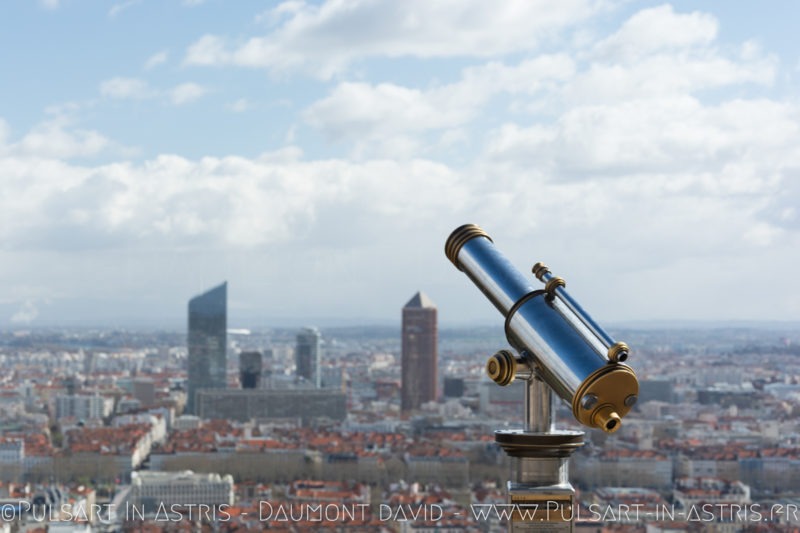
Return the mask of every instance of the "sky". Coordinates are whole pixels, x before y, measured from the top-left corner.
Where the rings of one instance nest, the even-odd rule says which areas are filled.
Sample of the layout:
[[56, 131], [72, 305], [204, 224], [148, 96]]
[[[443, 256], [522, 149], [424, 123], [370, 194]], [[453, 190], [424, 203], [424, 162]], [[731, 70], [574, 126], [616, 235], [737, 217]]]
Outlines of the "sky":
[[696, 1], [534, 0], [344, 0], [272, 2], [205, 0], [10, 0], [0, 8], [0, 328], [15, 329], [54, 325], [185, 325], [188, 299], [226, 280], [231, 327], [265, 327], [286, 323], [399, 323], [401, 307], [420, 289], [436, 303], [442, 324], [494, 323], [503, 320], [486, 299], [445, 257], [443, 248], [450, 231], [465, 223], [478, 223], [523, 273], [539, 260], [568, 281], [568, 290], [601, 323], [664, 320], [800, 320], [800, 101], [800, 56], [793, 25], [800, 16], [800, 4]]

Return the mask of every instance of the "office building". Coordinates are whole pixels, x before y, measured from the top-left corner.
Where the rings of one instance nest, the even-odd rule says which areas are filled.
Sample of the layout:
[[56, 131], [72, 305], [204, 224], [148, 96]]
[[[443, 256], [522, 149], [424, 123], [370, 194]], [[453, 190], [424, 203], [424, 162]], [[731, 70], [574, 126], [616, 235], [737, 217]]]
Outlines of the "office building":
[[241, 352], [239, 357], [240, 379], [241, 389], [255, 389], [260, 388], [261, 384], [262, 366], [262, 353], [258, 351]]
[[316, 388], [321, 388], [320, 356], [321, 348], [320, 333], [316, 328], [310, 327], [305, 327], [297, 335], [296, 340], [295, 357], [297, 378], [312, 384]]
[[199, 391], [196, 397], [198, 416], [203, 419], [220, 419], [244, 422], [257, 418], [290, 418], [301, 419], [304, 425], [308, 425], [315, 419], [323, 418], [342, 421], [347, 417], [346, 396], [341, 390], [329, 389], [230, 389], [226, 390], [207, 390]]
[[321, 369], [321, 387], [323, 388], [330, 389], [345, 390], [346, 379], [346, 375], [342, 367], [324, 366]]
[[403, 412], [418, 409], [422, 404], [437, 400], [437, 365], [438, 361], [437, 350], [438, 335], [437, 328], [437, 310], [433, 302], [422, 292], [418, 292], [402, 309], [402, 370], [401, 405]]
[[[234, 482], [232, 476], [213, 473], [195, 473], [191, 471], [173, 472], [151, 471], [141, 471], [131, 473], [130, 491], [127, 498], [127, 504], [137, 507], [135, 512], [148, 516], [158, 513], [159, 507], [167, 509], [182, 509], [189, 506], [205, 505], [210, 507], [231, 506], [234, 502]], [[162, 512], [162, 517], [167, 513]]]
[[464, 396], [465, 387], [463, 378], [450, 377], [446, 377], [444, 380], [444, 396], [448, 398], [460, 398]]
[[18, 438], [0, 437], [0, 464], [21, 464], [25, 458], [25, 453], [24, 438]]
[[132, 387], [133, 395], [140, 403], [142, 407], [151, 407], [155, 404], [156, 396], [155, 384], [153, 380], [149, 378], [135, 378], [132, 382]]
[[197, 391], [207, 389], [220, 389], [226, 387], [227, 281], [220, 285], [190, 300], [188, 307], [189, 314], [188, 325], [188, 364], [187, 403], [186, 412], [195, 413], [195, 396]]
[[674, 387], [672, 382], [668, 380], [639, 380], [640, 387], [638, 404], [642, 404], [648, 401], [658, 401], [668, 403], [674, 402]]
[[102, 419], [110, 415], [113, 410], [113, 399], [93, 394], [95, 395], [62, 395], [56, 396], [55, 403], [56, 419], [68, 418], [73, 417], [80, 420], [93, 420]]
[[85, 352], [81, 351], [81, 353], [84, 353], [84, 373], [87, 377], [91, 377], [95, 373], [96, 369], [96, 358], [95, 353], [91, 351]]

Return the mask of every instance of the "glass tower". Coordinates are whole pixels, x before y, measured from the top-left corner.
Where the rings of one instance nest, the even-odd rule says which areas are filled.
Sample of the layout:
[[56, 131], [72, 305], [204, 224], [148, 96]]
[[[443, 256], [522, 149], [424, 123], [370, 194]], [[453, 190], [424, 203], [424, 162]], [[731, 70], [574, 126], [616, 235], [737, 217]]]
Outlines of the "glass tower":
[[259, 351], [248, 351], [240, 353], [239, 357], [240, 375], [240, 384], [242, 389], [258, 389], [261, 385], [262, 363], [262, 353]]
[[317, 388], [321, 388], [320, 355], [320, 334], [316, 327], [307, 327], [300, 330], [296, 338], [295, 360], [296, 364], [296, 376], [305, 380]]
[[227, 281], [190, 300], [188, 306], [188, 372], [187, 413], [195, 414], [195, 395], [198, 390], [207, 389], [220, 389], [226, 387], [226, 341], [227, 319]]

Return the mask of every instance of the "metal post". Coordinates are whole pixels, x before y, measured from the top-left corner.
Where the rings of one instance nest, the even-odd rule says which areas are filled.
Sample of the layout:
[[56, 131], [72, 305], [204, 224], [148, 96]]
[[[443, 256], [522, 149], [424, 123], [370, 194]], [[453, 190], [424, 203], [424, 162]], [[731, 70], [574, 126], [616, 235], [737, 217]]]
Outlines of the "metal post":
[[526, 382], [525, 395], [525, 431], [535, 433], [546, 433], [554, 430], [555, 412], [555, 404], [553, 400], [553, 391], [542, 380], [535, 376], [531, 376]]
[[511, 458], [511, 475], [508, 484], [508, 502], [513, 506], [508, 531], [512, 533], [545, 531], [553, 533], [572, 533], [574, 521], [574, 490], [569, 480], [569, 457], [575, 449], [583, 444], [583, 432], [559, 430], [555, 428], [555, 398], [551, 388], [523, 365], [518, 365], [516, 374], [525, 380], [525, 425], [523, 430], [501, 431], [494, 432], [496, 440]]

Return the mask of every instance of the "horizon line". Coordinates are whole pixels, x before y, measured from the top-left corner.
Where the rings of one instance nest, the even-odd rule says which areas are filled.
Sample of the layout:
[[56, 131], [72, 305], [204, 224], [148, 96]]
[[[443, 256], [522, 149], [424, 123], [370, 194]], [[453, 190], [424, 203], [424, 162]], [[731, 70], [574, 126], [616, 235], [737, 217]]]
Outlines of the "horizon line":
[[[800, 320], [738, 319], [683, 319], [643, 319], [608, 321], [605, 326], [611, 329], [631, 329], [636, 330], [659, 329], [715, 329], [734, 328], [751, 329], [800, 328]], [[61, 329], [92, 329], [179, 332], [185, 329], [178, 326], [178, 319], [159, 320], [137, 319], [97, 321], [77, 319], [73, 321], [53, 321], [25, 324], [16, 324], [8, 323], [0, 325], [0, 333]], [[302, 318], [286, 317], [260, 320], [256, 326], [250, 319], [229, 325], [229, 334], [235, 334], [241, 330], [255, 331], [275, 329], [288, 329], [304, 327], [310, 324], [327, 329], [374, 328], [390, 328], [400, 330], [401, 326], [399, 321], [374, 319], [344, 318]], [[502, 329], [502, 321], [470, 320], [440, 321], [439, 329], [455, 330], [478, 327]]]

